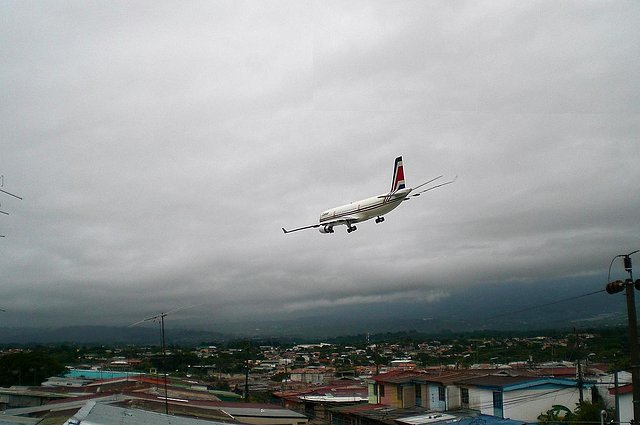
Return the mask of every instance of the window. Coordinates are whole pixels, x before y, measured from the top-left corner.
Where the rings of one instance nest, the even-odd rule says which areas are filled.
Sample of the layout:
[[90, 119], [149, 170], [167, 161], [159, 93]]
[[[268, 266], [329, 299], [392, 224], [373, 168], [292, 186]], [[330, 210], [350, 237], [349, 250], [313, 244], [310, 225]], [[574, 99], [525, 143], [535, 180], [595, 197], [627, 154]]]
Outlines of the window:
[[446, 401], [446, 390], [444, 386], [439, 386], [438, 389], [439, 401]]
[[379, 387], [379, 393], [380, 397], [384, 397], [385, 395], [385, 388], [383, 384], [380, 384]]
[[469, 389], [467, 388], [461, 388], [460, 391], [461, 403], [463, 407], [468, 407], [469, 405]]

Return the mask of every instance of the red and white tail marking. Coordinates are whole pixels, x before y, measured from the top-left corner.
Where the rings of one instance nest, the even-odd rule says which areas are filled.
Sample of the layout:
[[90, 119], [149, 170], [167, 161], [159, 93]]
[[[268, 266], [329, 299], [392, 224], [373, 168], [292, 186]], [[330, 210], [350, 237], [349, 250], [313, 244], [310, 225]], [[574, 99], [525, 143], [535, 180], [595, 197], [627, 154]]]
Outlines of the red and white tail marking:
[[403, 167], [402, 158], [401, 156], [395, 159], [394, 170], [392, 185], [390, 193], [393, 193], [401, 189], [405, 189], [405, 183]]

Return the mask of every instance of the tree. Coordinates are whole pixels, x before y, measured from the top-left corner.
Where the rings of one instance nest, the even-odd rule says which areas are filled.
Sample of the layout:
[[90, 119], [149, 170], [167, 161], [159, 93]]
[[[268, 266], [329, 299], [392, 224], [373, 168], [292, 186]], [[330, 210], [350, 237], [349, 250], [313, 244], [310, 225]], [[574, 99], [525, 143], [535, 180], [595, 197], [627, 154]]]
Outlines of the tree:
[[568, 407], [560, 405], [553, 405], [552, 408], [545, 413], [539, 415], [538, 420], [540, 424], [551, 425], [563, 424], [570, 425], [589, 425], [595, 423], [599, 423], [601, 418], [600, 415], [604, 407], [601, 402], [593, 402], [583, 401], [579, 403], [573, 413]]
[[601, 411], [604, 410], [604, 406], [601, 401], [595, 402], [581, 401], [575, 410], [570, 422], [573, 425], [579, 425], [586, 424], [599, 423], [601, 419]]
[[56, 359], [44, 352], [36, 351], [37, 352], [17, 353], [8, 354], [0, 357], [0, 386], [23, 385], [39, 385], [49, 377], [61, 374], [66, 369]]
[[562, 405], [553, 405], [551, 409], [550, 409], [545, 413], [540, 414], [537, 418], [540, 424], [548, 425], [565, 424], [569, 424], [573, 416], [573, 414], [570, 409]]

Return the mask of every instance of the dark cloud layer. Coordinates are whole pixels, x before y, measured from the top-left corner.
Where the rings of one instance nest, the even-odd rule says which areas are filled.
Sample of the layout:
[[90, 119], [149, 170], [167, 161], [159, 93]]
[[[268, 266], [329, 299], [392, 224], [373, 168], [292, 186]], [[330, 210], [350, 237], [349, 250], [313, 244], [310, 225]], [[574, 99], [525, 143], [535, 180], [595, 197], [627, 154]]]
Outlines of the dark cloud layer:
[[[205, 325], [286, 315], [293, 317], [328, 308], [399, 302], [446, 302], [450, 288], [509, 282], [546, 282], [578, 276], [603, 276], [613, 255], [640, 248], [639, 198], [635, 195], [640, 177], [640, 92], [639, 9], [631, 2], [344, 2], [250, 1], [191, 2], [188, 7], [167, 2], [54, 3], [2, 2], [0, 37], [0, 167], [5, 189], [20, 194], [24, 200], [1, 196], [0, 206], [11, 215], [0, 217], [0, 294], [3, 325], [127, 324], [154, 313], [183, 307], [182, 320]], [[438, 175], [460, 176], [455, 184], [414, 199], [389, 215], [385, 224], [363, 223], [354, 234], [321, 235], [313, 230], [284, 236], [279, 227], [312, 224], [324, 209], [382, 192], [388, 188], [393, 158], [403, 154], [408, 184], [414, 185]]]

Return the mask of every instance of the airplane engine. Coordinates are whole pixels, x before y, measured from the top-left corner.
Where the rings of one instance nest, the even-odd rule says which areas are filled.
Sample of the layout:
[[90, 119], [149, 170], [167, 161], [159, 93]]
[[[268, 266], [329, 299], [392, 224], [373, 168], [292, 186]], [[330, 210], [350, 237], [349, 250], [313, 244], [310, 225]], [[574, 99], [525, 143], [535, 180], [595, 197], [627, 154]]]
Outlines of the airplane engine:
[[333, 226], [325, 225], [324, 226], [320, 226], [319, 231], [324, 234], [329, 233], [334, 233]]

